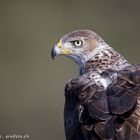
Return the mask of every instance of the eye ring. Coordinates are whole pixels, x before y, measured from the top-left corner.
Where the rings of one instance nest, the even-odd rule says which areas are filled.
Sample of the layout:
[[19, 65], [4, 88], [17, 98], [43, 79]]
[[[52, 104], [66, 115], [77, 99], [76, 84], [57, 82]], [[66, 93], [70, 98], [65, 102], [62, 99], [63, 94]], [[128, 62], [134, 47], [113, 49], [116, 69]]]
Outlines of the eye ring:
[[73, 43], [76, 47], [80, 47], [83, 43], [84, 42], [80, 40], [77, 40], [73, 41]]

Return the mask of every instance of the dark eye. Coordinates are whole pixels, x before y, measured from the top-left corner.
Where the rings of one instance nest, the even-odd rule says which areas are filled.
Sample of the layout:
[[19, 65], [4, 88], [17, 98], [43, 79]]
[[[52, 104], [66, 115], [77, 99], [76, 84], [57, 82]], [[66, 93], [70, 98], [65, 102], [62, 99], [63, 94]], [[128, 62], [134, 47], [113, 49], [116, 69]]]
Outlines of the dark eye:
[[80, 40], [76, 40], [74, 42], [73, 40], [73, 44], [77, 47], [79, 47], [84, 43]]

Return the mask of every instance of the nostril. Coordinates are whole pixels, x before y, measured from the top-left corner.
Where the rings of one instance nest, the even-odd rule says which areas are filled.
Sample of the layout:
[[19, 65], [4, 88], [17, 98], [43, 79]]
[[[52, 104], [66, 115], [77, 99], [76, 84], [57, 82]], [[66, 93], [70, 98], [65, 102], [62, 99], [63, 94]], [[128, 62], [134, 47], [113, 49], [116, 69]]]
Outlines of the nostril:
[[59, 45], [58, 46], [59, 48], [63, 48]]

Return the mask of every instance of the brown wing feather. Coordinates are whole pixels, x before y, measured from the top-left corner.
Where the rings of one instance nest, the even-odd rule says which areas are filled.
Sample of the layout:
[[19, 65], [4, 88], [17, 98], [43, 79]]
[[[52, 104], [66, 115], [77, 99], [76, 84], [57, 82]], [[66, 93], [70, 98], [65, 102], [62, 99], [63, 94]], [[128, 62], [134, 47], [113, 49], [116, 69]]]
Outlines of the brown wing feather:
[[122, 131], [120, 131], [120, 134], [122, 134], [125, 140], [130, 139], [135, 140], [139, 140], [140, 138], [140, 65], [134, 65], [136, 66], [131, 67], [133, 66], [127, 68], [127, 70], [131, 71], [132, 73], [131, 79], [134, 83], [135, 84], [135, 88], [133, 89], [133, 93], [137, 95], [137, 105], [135, 110], [131, 116], [131, 117], [128, 118], [125, 122], [122, 128]]
[[[66, 98], [64, 115], [65, 123], [65, 131], [67, 140], [103, 140], [107, 139], [118, 140], [140, 140], [140, 65], [134, 65], [136, 66], [131, 66], [122, 71], [117, 72], [117, 78], [105, 91], [103, 87], [98, 87], [95, 82], [90, 79], [89, 72], [84, 75], [67, 83], [65, 90], [65, 94]], [[111, 73], [116, 73], [116, 72], [108, 70], [104, 75], [107, 76]]]

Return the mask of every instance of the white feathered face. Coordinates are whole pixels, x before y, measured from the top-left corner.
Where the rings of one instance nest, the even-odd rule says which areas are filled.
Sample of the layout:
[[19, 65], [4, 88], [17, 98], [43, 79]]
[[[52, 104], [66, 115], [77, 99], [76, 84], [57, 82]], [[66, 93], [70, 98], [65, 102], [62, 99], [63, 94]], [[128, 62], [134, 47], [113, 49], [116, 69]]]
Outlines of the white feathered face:
[[93, 52], [96, 47], [97, 49], [98, 45], [97, 45], [100, 40], [101, 42], [101, 38], [95, 33], [91, 31], [87, 30], [78, 30], [80, 31], [75, 31], [67, 34], [63, 37], [60, 40], [55, 46], [52, 50], [52, 52], [51, 54], [53, 59], [55, 56], [61, 55], [65, 55], [71, 58], [78, 63], [82, 60], [85, 54], [87, 54], [87, 52]]

